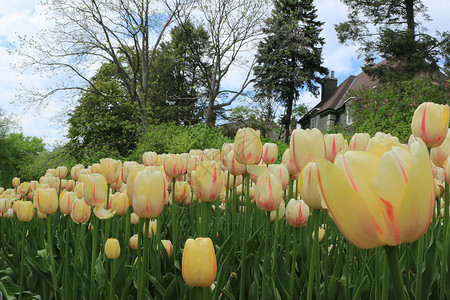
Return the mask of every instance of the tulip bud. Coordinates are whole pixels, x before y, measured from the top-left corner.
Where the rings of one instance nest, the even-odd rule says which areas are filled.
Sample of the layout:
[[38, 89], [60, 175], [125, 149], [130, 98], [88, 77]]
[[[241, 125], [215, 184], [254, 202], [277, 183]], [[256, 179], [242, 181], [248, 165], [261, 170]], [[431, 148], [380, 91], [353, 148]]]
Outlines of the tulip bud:
[[122, 182], [126, 184], [127, 183], [128, 175], [130, 171], [132, 166], [137, 165], [138, 163], [134, 161], [125, 161], [122, 166], [122, 171], [121, 176]]
[[61, 179], [64, 179], [67, 175], [67, 167], [63, 166], [58, 166], [56, 169], [56, 175], [54, 175]]
[[239, 129], [236, 134], [233, 148], [236, 160], [240, 163], [245, 165], [250, 164], [257, 164], [260, 162], [262, 154], [262, 144], [260, 138], [260, 132], [255, 130], [251, 128], [246, 128], [242, 129]]
[[285, 217], [287, 222], [290, 226], [297, 227], [305, 226], [307, 223], [309, 216], [309, 212], [310, 212], [309, 208], [303, 200], [301, 200], [291, 199], [288, 203], [286, 207]]
[[[156, 235], [157, 231], [157, 220], [153, 220], [149, 222], [148, 238], [150, 238], [154, 235]], [[146, 223], [144, 223], [143, 229], [143, 233], [145, 237], [146, 227]]]
[[73, 180], [77, 180], [79, 179], [79, 175], [82, 168], [83, 170], [84, 166], [82, 165], [76, 165], [71, 168], [71, 177]]
[[176, 182], [175, 183], [175, 201], [178, 203], [184, 203], [185, 200], [190, 196], [191, 192], [191, 188], [188, 182], [184, 181], [178, 181]]
[[60, 196], [59, 206], [62, 213], [67, 215], [71, 214], [74, 200], [77, 198], [77, 193], [75, 192], [62, 192]]
[[207, 287], [211, 285], [216, 278], [217, 270], [217, 264], [214, 247], [210, 238], [197, 238], [194, 240], [189, 238], [185, 243], [182, 260], [182, 275], [185, 282], [189, 285], [195, 287]]
[[221, 154], [221, 162], [224, 166], [228, 166], [228, 155], [230, 152], [234, 152], [233, 147], [233, 143], [225, 143], [222, 145]]
[[[323, 226], [322, 224], [319, 228], [318, 232], [319, 242], [321, 242], [324, 236], [325, 232], [324, 224]], [[315, 237], [314, 234], [315, 232], [313, 231], [312, 235], [312, 239], [316, 238]]]
[[118, 176], [116, 180], [116, 181], [111, 184], [110, 183], [110, 187], [111, 189], [116, 191], [120, 189], [123, 183], [121, 177], [122, 176]]
[[111, 196], [110, 207], [111, 209], [116, 211], [116, 215], [120, 216], [126, 214], [129, 206], [130, 206], [129, 200], [127, 194], [118, 192], [119, 193], [115, 193]]
[[242, 164], [237, 161], [236, 158], [234, 151], [230, 151], [228, 155], [228, 160], [227, 158], [228, 163], [227, 168], [230, 173], [231, 174], [236, 176], [245, 174], [245, 169], [246, 171], [245, 164]]
[[278, 209], [283, 196], [282, 188], [280, 183], [276, 176], [272, 174], [269, 174], [258, 177], [257, 183], [255, 189], [255, 194], [256, 204], [258, 208], [264, 211], [272, 211]]
[[139, 223], [139, 216], [135, 213], [133, 212], [130, 217], [130, 223], [134, 225], [135, 225]]
[[370, 139], [370, 135], [367, 133], [355, 133], [351, 139], [349, 147], [352, 150], [365, 151], [368, 143]]
[[18, 194], [22, 196], [23, 198], [27, 193], [28, 195], [28, 192], [30, 188], [30, 184], [28, 182], [24, 182], [20, 184], [17, 188], [17, 190]]
[[15, 176], [12, 180], [12, 184], [14, 188], [17, 188], [20, 184], [20, 178], [16, 177]]
[[100, 169], [101, 165], [99, 163], [95, 163], [93, 164], [87, 168], [90, 169], [92, 175], [93, 174], [100, 174]]
[[109, 158], [103, 158], [105, 159], [100, 159], [100, 174], [101, 174], [105, 177], [108, 184], [113, 184], [121, 174], [122, 166], [122, 165], [121, 161]]
[[282, 219], [284, 217], [285, 213], [285, 204], [284, 200], [281, 200], [280, 204], [278, 209], [270, 212], [270, 220], [273, 222], [275, 222], [277, 218], [277, 211], [278, 213], [278, 220]]
[[173, 248], [172, 244], [170, 240], [161, 240], [161, 242], [163, 245], [167, 253], [169, 258], [172, 256], [173, 252]]
[[194, 192], [198, 198], [202, 201], [211, 202], [218, 198], [222, 190], [223, 182], [223, 172], [220, 167], [219, 163], [212, 161], [204, 161], [199, 164], [196, 171], [192, 173], [192, 187]]
[[322, 209], [321, 196], [318, 187], [319, 182], [317, 164], [309, 162], [304, 168], [300, 175], [298, 182], [298, 192], [302, 195], [303, 199], [308, 206], [313, 209], [318, 210]]
[[286, 149], [282, 157], [282, 162], [286, 167], [289, 173], [289, 175], [294, 175], [299, 174], [299, 170], [296, 167], [291, 157], [289, 149]]
[[142, 161], [145, 166], [154, 166], [154, 161], [157, 154], [155, 153], [157, 152], [145, 152], [142, 157]]
[[106, 241], [105, 246], [105, 255], [110, 259], [116, 259], [119, 257], [120, 253], [120, 244], [118, 240], [114, 238], [110, 238]]
[[167, 155], [164, 161], [164, 170], [168, 177], [172, 178], [177, 178], [183, 175], [185, 173], [183, 173], [187, 164], [187, 162], [180, 155], [172, 154], [171, 155]]
[[413, 116], [411, 126], [412, 132], [415, 137], [420, 137], [424, 141], [428, 148], [433, 148], [442, 144], [446, 137], [449, 125], [449, 105], [441, 105], [430, 102], [426, 102], [419, 105], [416, 109]]
[[315, 161], [320, 158], [325, 158], [325, 144], [323, 136], [321, 132], [316, 128], [311, 129], [313, 130], [307, 129], [306, 130], [300, 129], [295, 129], [292, 134], [291, 138], [289, 152], [290, 150], [290, 155], [298, 171], [301, 172], [304, 167], [310, 162]]
[[278, 157], [278, 148], [276, 144], [274, 143], [266, 143], [263, 145], [262, 152], [262, 161], [266, 164], [274, 164]]
[[6, 213], [11, 206], [11, 201], [10, 199], [5, 197], [6, 198], [0, 198], [0, 213], [4, 214], [5, 213]]
[[34, 210], [33, 203], [29, 201], [16, 201], [17, 203], [17, 215], [18, 219], [22, 222], [28, 222], [32, 220], [34, 214]]
[[138, 247], [138, 234], [134, 234], [134, 235], [130, 237], [130, 248], [134, 250], [136, 250]]
[[44, 214], [51, 214], [55, 212], [57, 210], [58, 206], [58, 198], [56, 190], [53, 188], [39, 188], [35, 191], [34, 196], [34, 203], [39, 211]]
[[90, 218], [91, 214], [91, 207], [86, 204], [84, 200], [76, 198], [73, 201], [72, 208], [71, 217], [74, 222], [78, 224], [83, 224], [87, 222]]
[[189, 157], [187, 165], [187, 172], [189, 175], [193, 172], [192, 171], [196, 170], [197, 165], [200, 160], [199, 156], [198, 156], [193, 155]]
[[163, 175], [160, 171], [156, 171], [149, 169], [145, 169], [137, 174], [134, 183], [132, 194], [132, 203], [134, 211], [139, 217], [148, 219], [151, 218], [156, 218], [161, 213], [164, 206], [164, 202], [167, 192], [166, 188], [167, 184], [164, 180]]
[[430, 157], [434, 164], [439, 167], [443, 167], [443, 165], [445, 161], [450, 154], [450, 134], [448, 134], [449, 131], [450, 133], [450, 129], [448, 129], [447, 136], [442, 144], [438, 146], [431, 149], [430, 153]]
[[272, 174], [276, 176], [280, 182], [282, 186], [283, 191], [284, 190], [288, 187], [289, 183], [289, 173], [287, 167], [286, 169], [286, 165], [282, 164], [283, 165], [269, 165], [269, 170]]
[[106, 179], [103, 175], [99, 174], [93, 174], [89, 175], [86, 175], [84, 186], [84, 200], [88, 205], [93, 206], [99, 206], [102, 202], [106, 200], [107, 188], [107, 183]]
[[329, 134], [325, 135], [324, 139], [325, 143], [325, 158], [330, 161], [334, 163], [334, 159], [339, 152], [348, 148], [348, 146], [347, 141], [346, 141], [341, 133], [337, 133], [339, 134]]

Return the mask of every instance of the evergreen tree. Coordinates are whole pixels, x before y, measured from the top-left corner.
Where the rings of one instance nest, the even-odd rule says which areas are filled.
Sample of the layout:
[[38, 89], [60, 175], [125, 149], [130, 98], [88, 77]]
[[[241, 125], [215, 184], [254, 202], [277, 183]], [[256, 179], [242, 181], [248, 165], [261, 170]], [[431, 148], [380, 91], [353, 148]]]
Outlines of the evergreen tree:
[[297, 0], [274, 0], [274, 7], [271, 17], [266, 21], [265, 38], [258, 46], [257, 65], [254, 69], [257, 93], [273, 99], [281, 103], [285, 108], [283, 119], [285, 135], [284, 140], [288, 144], [293, 106], [299, 95], [301, 89], [306, 89], [314, 94], [318, 94], [318, 87], [315, 83], [320, 82], [320, 77], [327, 74], [328, 70], [322, 66], [322, 47], [325, 41], [320, 35], [323, 22], [318, 21], [315, 7], [312, 0], [301, 1]]

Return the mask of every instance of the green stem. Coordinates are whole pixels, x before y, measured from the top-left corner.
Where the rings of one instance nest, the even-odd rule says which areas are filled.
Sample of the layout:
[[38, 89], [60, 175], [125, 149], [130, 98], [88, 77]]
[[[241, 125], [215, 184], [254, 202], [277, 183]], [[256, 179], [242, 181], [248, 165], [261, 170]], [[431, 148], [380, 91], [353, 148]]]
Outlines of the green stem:
[[418, 240], [417, 247], [418, 247], [417, 254], [417, 260], [416, 289], [415, 293], [416, 299], [421, 299], [422, 286], [422, 282], [423, 256], [424, 240], [424, 237], [422, 237]]
[[92, 246], [91, 259], [90, 280], [90, 300], [92, 300], [96, 299], [95, 293], [96, 289], [95, 274], [95, 265], [97, 257], [98, 249], [98, 237], [99, 223], [95, 214], [92, 214], [91, 217], [92, 223], [91, 221], [92, 227]]
[[115, 299], [114, 296], [114, 281], [113, 283], [114, 275], [115, 260], [116, 262], [115, 258], [111, 263], [110, 277], [109, 288], [109, 299]]
[[279, 223], [280, 223], [278, 219], [279, 213], [278, 209], [276, 212], [275, 228], [274, 235], [273, 251], [272, 258], [273, 263], [271, 271], [272, 277], [273, 279], [275, 275], [276, 256], [277, 258], [278, 244], [279, 227]]
[[268, 247], [269, 241], [270, 217], [270, 212], [267, 212], [265, 223], [265, 227], [264, 248], [264, 253], [263, 270], [262, 291], [262, 299], [267, 299], [267, 289], [269, 284], [270, 278], [268, 270], [269, 262], [269, 251]]
[[78, 226], [78, 230], [76, 244], [74, 256], [74, 284], [73, 295], [73, 299], [76, 299], [78, 294], [78, 277], [79, 263], [80, 265], [81, 261], [79, 258], [80, 247], [81, 243], [81, 237], [83, 233], [83, 226], [84, 225], [80, 224], [76, 226]]
[[[384, 247], [387, 258], [389, 263], [391, 274], [392, 279], [397, 300], [406, 300], [406, 296], [400, 267], [397, 250], [397, 246], [391, 246], [385, 245]], [[418, 296], [418, 294], [415, 295]]]
[[298, 242], [298, 238], [299, 232], [298, 228], [294, 228], [293, 245], [293, 252], [291, 266], [290, 278], [289, 287], [289, 299], [293, 300], [294, 298], [295, 293], [294, 288], [294, 284], [296, 276], [296, 272], [295, 269], [297, 260]]
[[389, 281], [389, 263], [387, 257], [383, 256], [384, 265], [383, 266], [383, 273], [382, 294], [381, 299], [386, 300], [388, 299]]
[[57, 292], [58, 284], [57, 286], [56, 272], [55, 263], [54, 259], [52, 242], [51, 225], [51, 215], [50, 213], [47, 217], [47, 234], [49, 251], [51, 266], [51, 271], [53, 287], [54, 292], [55, 300], [58, 298]]
[[22, 234], [21, 251], [20, 270], [19, 288], [20, 292], [19, 296], [19, 300], [23, 299], [22, 298], [23, 286], [23, 270], [25, 257], [24, 256], [25, 241], [26, 235], [26, 227], [27, 223], [26, 222], [22, 222]]
[[69, 299], [69, 236], [70, 230], [69, 230], [71, 219], [69, 215], [66, 215], [66, 220], [67, 218], [66, 225], [65, 239], [64, 264], [64, 289], [63, 287], [64, 293], [64, 297], [65, 299]]
[[240, 291], [240, 295], [239, 299], [245, 299], [245, 290], [246, 270], [246, 264], [247, 248], [248, 230], [249, 214], [250, 214], [249, 210], [249, 206], [250, 201], [249, 197], [250, 183], [250, 176], [248, 172], [246, 172], [245, 180], [246, 186], [245, 200], [244, 219], [244, 225], [242, 229], [243, 230], [242, 249], [241, 270]]
[[318, 210], [312, 210], [312, 223], [314, 234], [314, 238], [312, 242], [313, 244], [310, 257], [311, 258], [310, 263], [307, 292], [307, 299], [310, 300], [312, 299], [313, 292], [314, 286], [313, 287], [314, 282], [315, 272], [319, 270], [315, 270], [316, 262], [316, 258], [318, 254], [319, 248], [319, 244], [318, 240], [319, 234], [319, 221], [320, 211]]
[[[442, 255], [441, 279], [440, 282], [440, 299], [444, 299], [445, 295], [444, 293], [448, 286], [448, 283], [446, 279], [448, 275], [448, 260], [450, 252], [450, 223], [447, 218], [447, 224], [446, 228], [444, 228], [445, 233], [444, 237], [444, 249]], [[446, 195], [446, 200], [445, 204], [447, 207], [447, 211], [448, 209], [448, 195]], [[445, 214], [444, 216], [444, 225], [445, 223]], [[448, 187], [446, 183], [446, 188]]]
[[145, 231], [143, 239], [143, 262], [140, 266], [140, 277], [138, 293], [138, 299], [140, 300], [144, 299], [145, 292], [146, 288], [146, 272], [148, 264], [148, 246], [149, 238], [148, 238], [150, 223], [149, 224], [150, 219], [146, 219], [145, 222]]

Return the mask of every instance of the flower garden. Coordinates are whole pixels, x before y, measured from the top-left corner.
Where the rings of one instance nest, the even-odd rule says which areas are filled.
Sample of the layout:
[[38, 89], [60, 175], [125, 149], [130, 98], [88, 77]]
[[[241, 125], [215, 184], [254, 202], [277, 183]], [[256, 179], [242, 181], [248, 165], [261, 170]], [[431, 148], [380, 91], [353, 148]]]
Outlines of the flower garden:
[[[428, 102], [417, 107], [411, 125], [412, 134], [407, 146], [390, 134], [378, 133], [372, 137], [364, 133], [356, 133], [348, 143], [341, 133], [324, 135], [317, 129], [292, 131], [290, 146], [284, 153], [278, 153], [277, 144], [262, 143], [258, 132], [250, 128], [239, 129], [233, 143], [225, 143], [221, 149], [192, 150], [181, 154], [158, 154], [150, 150], [142, 155], [142, 162], [124, 161], [106, 158], [91, 166], [75, 165], [69, 170], [63, 166], [56, 167], [34, 181], [21, 182], [20, 178], [13, 178], [12, 188], [0, 188], [0, 292], [4, 299], [406, 299], [450, 299], [449, 249], [450, 243], [449, 201], [450, 164], [447, 159], [450, 154], [449, 107]], [[283, 163], [274, 164], [280, 156]]]

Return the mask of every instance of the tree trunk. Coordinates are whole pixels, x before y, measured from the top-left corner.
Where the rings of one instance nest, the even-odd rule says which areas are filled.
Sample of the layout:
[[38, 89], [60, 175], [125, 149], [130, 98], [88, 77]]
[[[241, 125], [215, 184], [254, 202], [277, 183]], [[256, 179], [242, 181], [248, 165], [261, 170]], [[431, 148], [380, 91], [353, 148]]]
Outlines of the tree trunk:
[[293, 87], [291, 87], [288, 97], [286, 105], [285, 126], [285, 131], [284, 142], [288, 144], [289, 144], [290, 140], [290, 125], [291, 121], [293, 104], [294, 96], [295, 91], [293, 91]]
[[411, 37], [414, 41], [415, 39], [415, 31], [414, 12], [414, 0], [405, 0], [406, 16], [407, 28], [410, 32], [412, 36]]
[[214, 112], [214, 103], [215, 98], [211, 93], [208, 97], [208, 105], [205, 117], [205, 124], [210, 127], [213, 127], [215, 124], [215, 119], [213, 114]]

